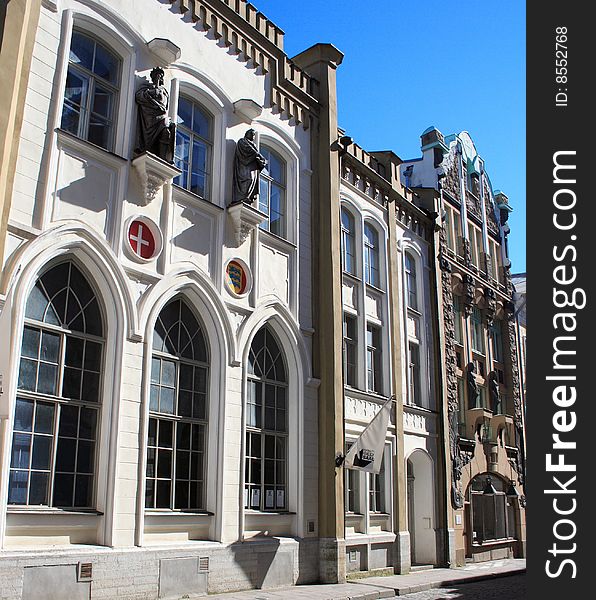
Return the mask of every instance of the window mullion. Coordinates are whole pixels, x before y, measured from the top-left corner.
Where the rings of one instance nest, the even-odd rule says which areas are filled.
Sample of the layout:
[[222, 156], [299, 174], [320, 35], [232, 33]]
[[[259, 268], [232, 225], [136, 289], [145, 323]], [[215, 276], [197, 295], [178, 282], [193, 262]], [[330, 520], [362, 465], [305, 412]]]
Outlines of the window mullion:
[[54, 479], [55, 477], [56, 463], [58, 439], [60, 417], [61, 405], [60, 403], [55, 403], [54, 416], [54, 433], [52, 445], [52, 455], [50, 463], [50, 472], [48, 486], [49, 484], [48, 502], [48, 506], [53, 506]]

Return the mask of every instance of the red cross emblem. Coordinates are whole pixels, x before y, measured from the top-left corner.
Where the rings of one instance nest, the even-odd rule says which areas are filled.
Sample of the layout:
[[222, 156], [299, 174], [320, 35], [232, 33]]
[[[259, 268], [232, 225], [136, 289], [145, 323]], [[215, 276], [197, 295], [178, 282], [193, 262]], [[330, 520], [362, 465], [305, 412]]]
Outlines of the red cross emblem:
[[149, 259], [153, 257], [155, 252], [155, 238], [148, 225], [138, 220], [133, 220], [129, 228], [128, 235], [129, 242], [134, 252], [143, 259]]

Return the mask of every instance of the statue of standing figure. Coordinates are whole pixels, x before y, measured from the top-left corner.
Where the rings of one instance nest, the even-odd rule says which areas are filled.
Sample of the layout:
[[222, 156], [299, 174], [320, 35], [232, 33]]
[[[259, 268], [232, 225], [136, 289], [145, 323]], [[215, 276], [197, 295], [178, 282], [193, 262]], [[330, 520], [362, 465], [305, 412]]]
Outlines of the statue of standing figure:
[[470, 362], [468, 366], [467, 371], [467, 379], [468, 401], [468, 405], [470, 409], [478, 408], [479, 389], [476, 381], [475, 368], [474, 363]]
[[498, 378], [496, 372], [492, 371], [489, 377], [489, 391], [491, 399], [491, 407], [494, 414], [502, 414], [502, 403], [500, 393]]
[[135, 153], [150, 152], [168, 162], [173, 163], [176, 125], [172, 122], [168, 116], [169, 94], [164, 85], [164, 70], [160, 67], [156, 67], [150, 72], [151, 83], [146, 82], [136, 91], [135, 99], [138, 106], [138, 143]]
[[267, 167], [267, 161], [264, 156], [260, 153], [254, 141], [256, 133], [251, 127], [237, 143], [235, 153], [233, 169], [233, 185], [232, 204], [244, 202], [252, 205], [258, 194], [258, 184], [260, 172]]

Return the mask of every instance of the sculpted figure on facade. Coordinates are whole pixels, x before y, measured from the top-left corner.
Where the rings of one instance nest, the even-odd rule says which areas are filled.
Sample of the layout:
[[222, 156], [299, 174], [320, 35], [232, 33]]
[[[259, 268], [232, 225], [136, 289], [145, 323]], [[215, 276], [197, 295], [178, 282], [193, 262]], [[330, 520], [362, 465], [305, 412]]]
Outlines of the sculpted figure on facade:
[[168, 162], [173, 162], [175, 139], [175, 125], [168, 116], [169, 94], [164, 85], [164, 72], [162, 68], [156, 67], [150, 73], [151, 83], [145, 82], [137, 91], [135, 97], [138, 108], [138, 141], [136, 153], [149, 152]]
[[467, 378], [468, 400], [468, 405], [470, 409], [478, 408], [479, 389], [476, 381], [475, 368], [473, 363], [469, 363], [467, 370]]
[[258, 184], [260, 172], [267, 167], [267, 161], [264, 156], [260, 153], [254, 141], [256, 133], [251, 127], [237, 143], [235, 152], [233, 168], [233, 187], [232, 204], [243, 202], [249, 204], [253, 204], [258, 194]]
[[494, 371], [490, 373], [489, 380], [489, 390], [491, 401], [491, 408], [494, 414], [502, 414], [502, 401], [500, 395], [499, 384], [497, 375]]

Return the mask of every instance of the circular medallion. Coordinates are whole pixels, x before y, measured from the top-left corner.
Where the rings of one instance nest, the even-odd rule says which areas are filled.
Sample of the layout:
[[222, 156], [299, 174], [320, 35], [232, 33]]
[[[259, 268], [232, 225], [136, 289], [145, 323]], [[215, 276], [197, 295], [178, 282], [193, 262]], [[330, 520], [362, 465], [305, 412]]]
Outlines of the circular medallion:
[[249, 269], [245, 263], [239, 259], [231, 259], [227, 264], [225, 270], [225, 276], [226, 286], [231, 295], [235, 297], [242, 297], [249, 293], [252, 285], [252, 278]]
[[129, 219], [126, 230], [126, 241], [125, 246], [130, 257], [138, 262], [147, 262], [152, 260], [160, 254], [162, 247], [162, 238], [160, 230], [155, 223], [146, 217], [136, 216]]

